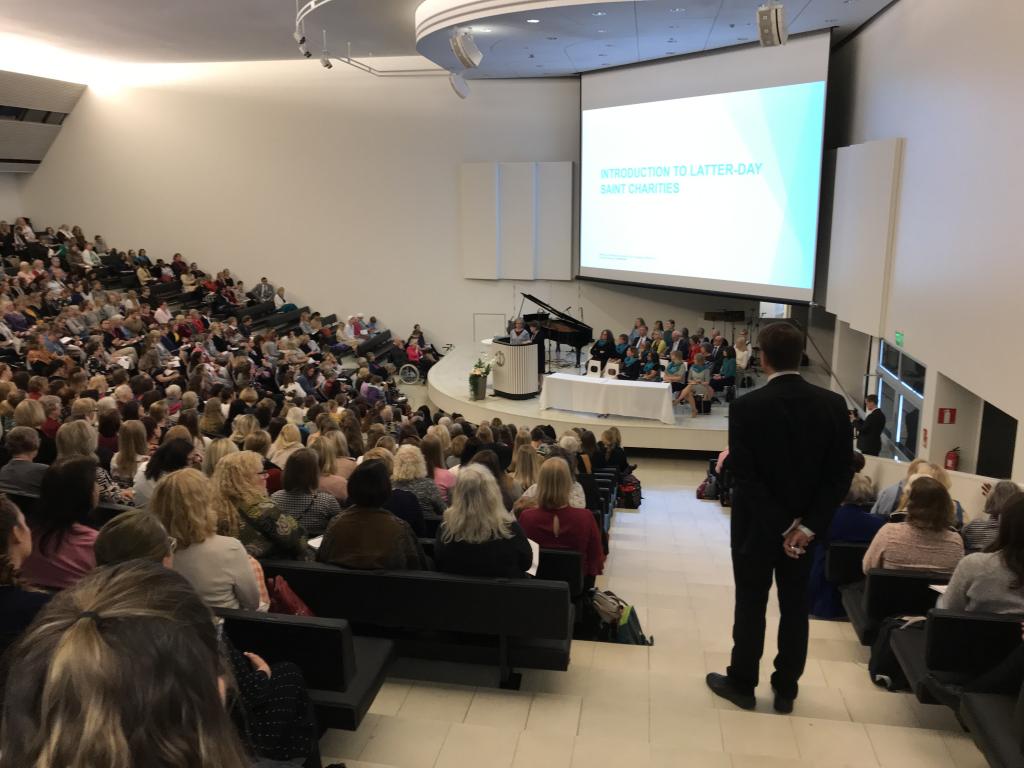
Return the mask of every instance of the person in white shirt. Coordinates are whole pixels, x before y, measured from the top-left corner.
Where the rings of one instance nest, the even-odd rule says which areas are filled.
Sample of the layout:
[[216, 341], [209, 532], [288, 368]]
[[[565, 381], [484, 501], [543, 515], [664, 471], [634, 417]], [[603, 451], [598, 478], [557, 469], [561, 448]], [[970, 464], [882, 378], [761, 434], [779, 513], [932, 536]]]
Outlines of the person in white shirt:
[[531, 341], [531, 334], [525, 327], [522, 319], [517, 318], [514, 322], [512, 331], [509, 336], [509, 340], [512, 345], [518, 345], [529, 344]]
[[167, 302], [166, 301], [161, 303], [154, 313], [154, 319], [158, 324], [163, 325], [169, 324], [173, 320], [173, 316], [169, 310]]

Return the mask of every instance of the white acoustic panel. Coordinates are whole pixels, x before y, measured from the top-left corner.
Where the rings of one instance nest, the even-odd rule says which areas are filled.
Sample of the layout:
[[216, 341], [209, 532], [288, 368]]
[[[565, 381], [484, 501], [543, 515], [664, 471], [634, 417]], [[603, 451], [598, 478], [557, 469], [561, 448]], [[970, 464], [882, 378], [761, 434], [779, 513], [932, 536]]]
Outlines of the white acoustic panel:
[[572, 162], [530, 163], [468, 163], [461, 167], [461, 240], [464, 276], [471, 279], [552, 280], [572, 280], [572, 168]]
[[537, 198], [536, 207], [537, 217], [536, 228], [537, 234], [536, 279], [569, 280], [573, 277], [572, 250], [573, 195], [573, 162], [548, 162], [537, 164]]
[[53, 112], [70, 113], [87, 86], [81, 84], [5, 71], [0, 71], [0, 104], [8, 106]]
[[6, 120], [2, 120], [0, 124], [0, 157], [9, 160], [41, 160], [60, 131], [60, 126], [54, 125]]
[[536, 163], [501, 163], [499, 167], [498, 219], [499, 223], [499, 274], [502, 279], [533, 280], [536, 274], [535, 261], [536, 252], [535, 219], [536, 193]]
[[464, 277], [472, 279], [496, 279], [500, 277], [498, 255], [499, 250], [498, 207], [498, 165], [493, 163], [470, 163], [462, 165], [460, 176], [461, 214], [461, 247]]
[[826, 304], [826, 309], [855, 330], [877, 337], [884, 337], [885, 319], [892, 268], [892, 255], [897, 212], [903, 139], [888, 139], [840, 148], [837, 152]]

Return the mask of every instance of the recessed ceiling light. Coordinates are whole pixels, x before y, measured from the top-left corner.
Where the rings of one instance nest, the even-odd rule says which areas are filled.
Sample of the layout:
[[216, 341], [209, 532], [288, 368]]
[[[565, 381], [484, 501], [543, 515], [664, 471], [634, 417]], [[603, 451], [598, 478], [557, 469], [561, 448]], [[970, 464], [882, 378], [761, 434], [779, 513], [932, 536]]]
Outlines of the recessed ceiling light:
[[593, 16], [598, 17], [606, 16], [607, 14], [606, 12], [602, 11], [596, 11], [592, 13]]
[[738, 36], [737, 41], [746, 41], [749, 39], [745, 37], [739, 37]]
[[678, 25], [669, 25], [668, 29], [677, 29], [678, 27]]
[[605, 57], [608, 55], [604, 53], [599, 53], [598, 56], [601, 57]]
[[554, 41], [558, 40], [558, 37], [556, 36], [549, 36], [545, 38], [550, 41]]
[[536, 24], [540, 23], [540, 19], [528, 19], [527, 18], [526, 23], [532, 24]]
[[838, 19], [827, 19], [826, 18], [825, 23], [833, 24], [834, 23], [838, 23]]
[[686, 11], [686, 9], [681, 7], [677, 7], [669, 9], [669, 12], [676, 13], [681, 13]]
[[597, 33], [602, 34], [603, 34], [607, 31], [603, 29], [599, 29], [598, 31], [597, 29]]
[[488, 33], [492, 32], [492, 28], [478, 28], [473, 31], [484, 33]]

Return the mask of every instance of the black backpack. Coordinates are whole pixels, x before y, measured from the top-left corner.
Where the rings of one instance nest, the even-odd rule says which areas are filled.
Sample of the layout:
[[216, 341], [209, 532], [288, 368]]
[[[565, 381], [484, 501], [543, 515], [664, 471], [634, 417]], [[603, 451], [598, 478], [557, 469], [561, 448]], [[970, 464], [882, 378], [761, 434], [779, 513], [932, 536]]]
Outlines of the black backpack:
[[640, 481], [632, 474], [627, 474], [622, 477], [619, 483], [618, 492], [619, 498], [618, 507], [626, 509], [639, 509], [642, 498], [642, 491]]

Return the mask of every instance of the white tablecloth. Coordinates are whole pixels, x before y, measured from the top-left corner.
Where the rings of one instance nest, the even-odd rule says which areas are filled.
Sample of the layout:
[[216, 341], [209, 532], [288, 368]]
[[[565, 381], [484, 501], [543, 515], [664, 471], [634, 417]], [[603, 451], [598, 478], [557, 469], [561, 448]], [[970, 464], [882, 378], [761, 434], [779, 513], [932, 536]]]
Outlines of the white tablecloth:
[[558, 373], [545, 377], [540, 399], [540, 409], [553, 408], [574, 411], [655, 419], [667, 424], [675, 424], [670, 383], [619, 380]]

